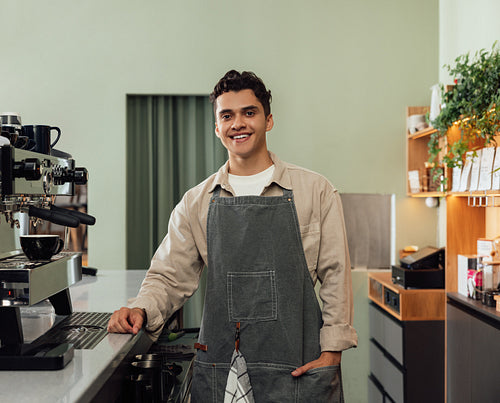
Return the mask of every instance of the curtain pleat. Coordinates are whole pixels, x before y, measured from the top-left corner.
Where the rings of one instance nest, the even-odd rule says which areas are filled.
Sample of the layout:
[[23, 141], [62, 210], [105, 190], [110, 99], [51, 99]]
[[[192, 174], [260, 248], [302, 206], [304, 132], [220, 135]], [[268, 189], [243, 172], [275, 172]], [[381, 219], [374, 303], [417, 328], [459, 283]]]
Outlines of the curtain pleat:
[[[126, 220], [127, 269], [147, 269], [152, 256], [167, 232], [170, 214], [185, 192], [216, 171], [227, 159], [226, 151], [214, 133], [214, 119], [212, 106], [206, 96], [150, 96], [132, 95], [127, 97], [127, 136], [126, 167], [127, 182]], [[205, 283], [204, 275], [199, 289], [184, 307], [184, 326], [189, 327], [198, 327], [201, 320]]]

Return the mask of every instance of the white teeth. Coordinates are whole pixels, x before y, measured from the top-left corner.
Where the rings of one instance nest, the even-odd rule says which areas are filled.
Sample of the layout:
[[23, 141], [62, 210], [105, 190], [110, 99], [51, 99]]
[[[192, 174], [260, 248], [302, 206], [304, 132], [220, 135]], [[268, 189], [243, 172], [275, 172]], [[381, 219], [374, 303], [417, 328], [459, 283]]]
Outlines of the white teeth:
[[244, 134], [246, 135], [242, 135], [234, 136], [233, 139], [242, 139], [250, 136], [248, 135]]

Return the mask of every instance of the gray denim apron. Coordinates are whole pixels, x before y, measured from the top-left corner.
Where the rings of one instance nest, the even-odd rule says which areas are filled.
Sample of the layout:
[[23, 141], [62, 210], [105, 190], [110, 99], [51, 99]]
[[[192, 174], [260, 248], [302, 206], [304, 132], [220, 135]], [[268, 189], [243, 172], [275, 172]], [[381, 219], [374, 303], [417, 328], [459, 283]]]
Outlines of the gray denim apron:
[[239, 348], [246, 360], [251, 384], [256, 402], [343, 402], [340, 366], [332, 366], [312, 369], [296, 379], [290, 374], [294, 369], [320, 357], [320, 329], [322, 325], [321, 313], [304, 255], [292, 192], [284, 188], [283, 196], [269, 197], [256, 196], [220, 197], [220, 188], [216, 187], [211, 199], [207, 222], [208, 261], [206, 294], [197, 355], [194, 368], [191, 398], [193, 403], [223, 402], [226, 383], [235, 342], [236, 323], [241, 323]]

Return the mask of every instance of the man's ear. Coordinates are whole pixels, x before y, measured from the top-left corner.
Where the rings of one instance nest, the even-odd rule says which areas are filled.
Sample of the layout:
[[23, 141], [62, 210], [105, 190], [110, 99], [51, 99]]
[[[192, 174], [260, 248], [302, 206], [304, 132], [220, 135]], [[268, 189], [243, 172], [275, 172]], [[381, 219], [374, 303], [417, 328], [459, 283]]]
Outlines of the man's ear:
[[214, 130], [217, 137], [220, 138], [219, 130], [216, 122], [215, 124], [215, 130]]
[[273, 128], [274, 124], [273, 118], [272, 114], [269, 114], [266, 118], [266, 132], [270, 131]]

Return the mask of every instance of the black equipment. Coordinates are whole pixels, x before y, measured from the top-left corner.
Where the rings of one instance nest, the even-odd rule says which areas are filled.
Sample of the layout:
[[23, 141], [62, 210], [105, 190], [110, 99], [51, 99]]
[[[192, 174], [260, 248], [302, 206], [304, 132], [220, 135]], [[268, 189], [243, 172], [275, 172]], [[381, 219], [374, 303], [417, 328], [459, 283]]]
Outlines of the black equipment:
[[392, 279], [393, 283], [398, 284], [405, 288], [444, 288], [445, 282], [445, 248], [437, 248], [428, 246], [421, 250], [403, 258], [400, 261], [400, 266], [392, 266]]

